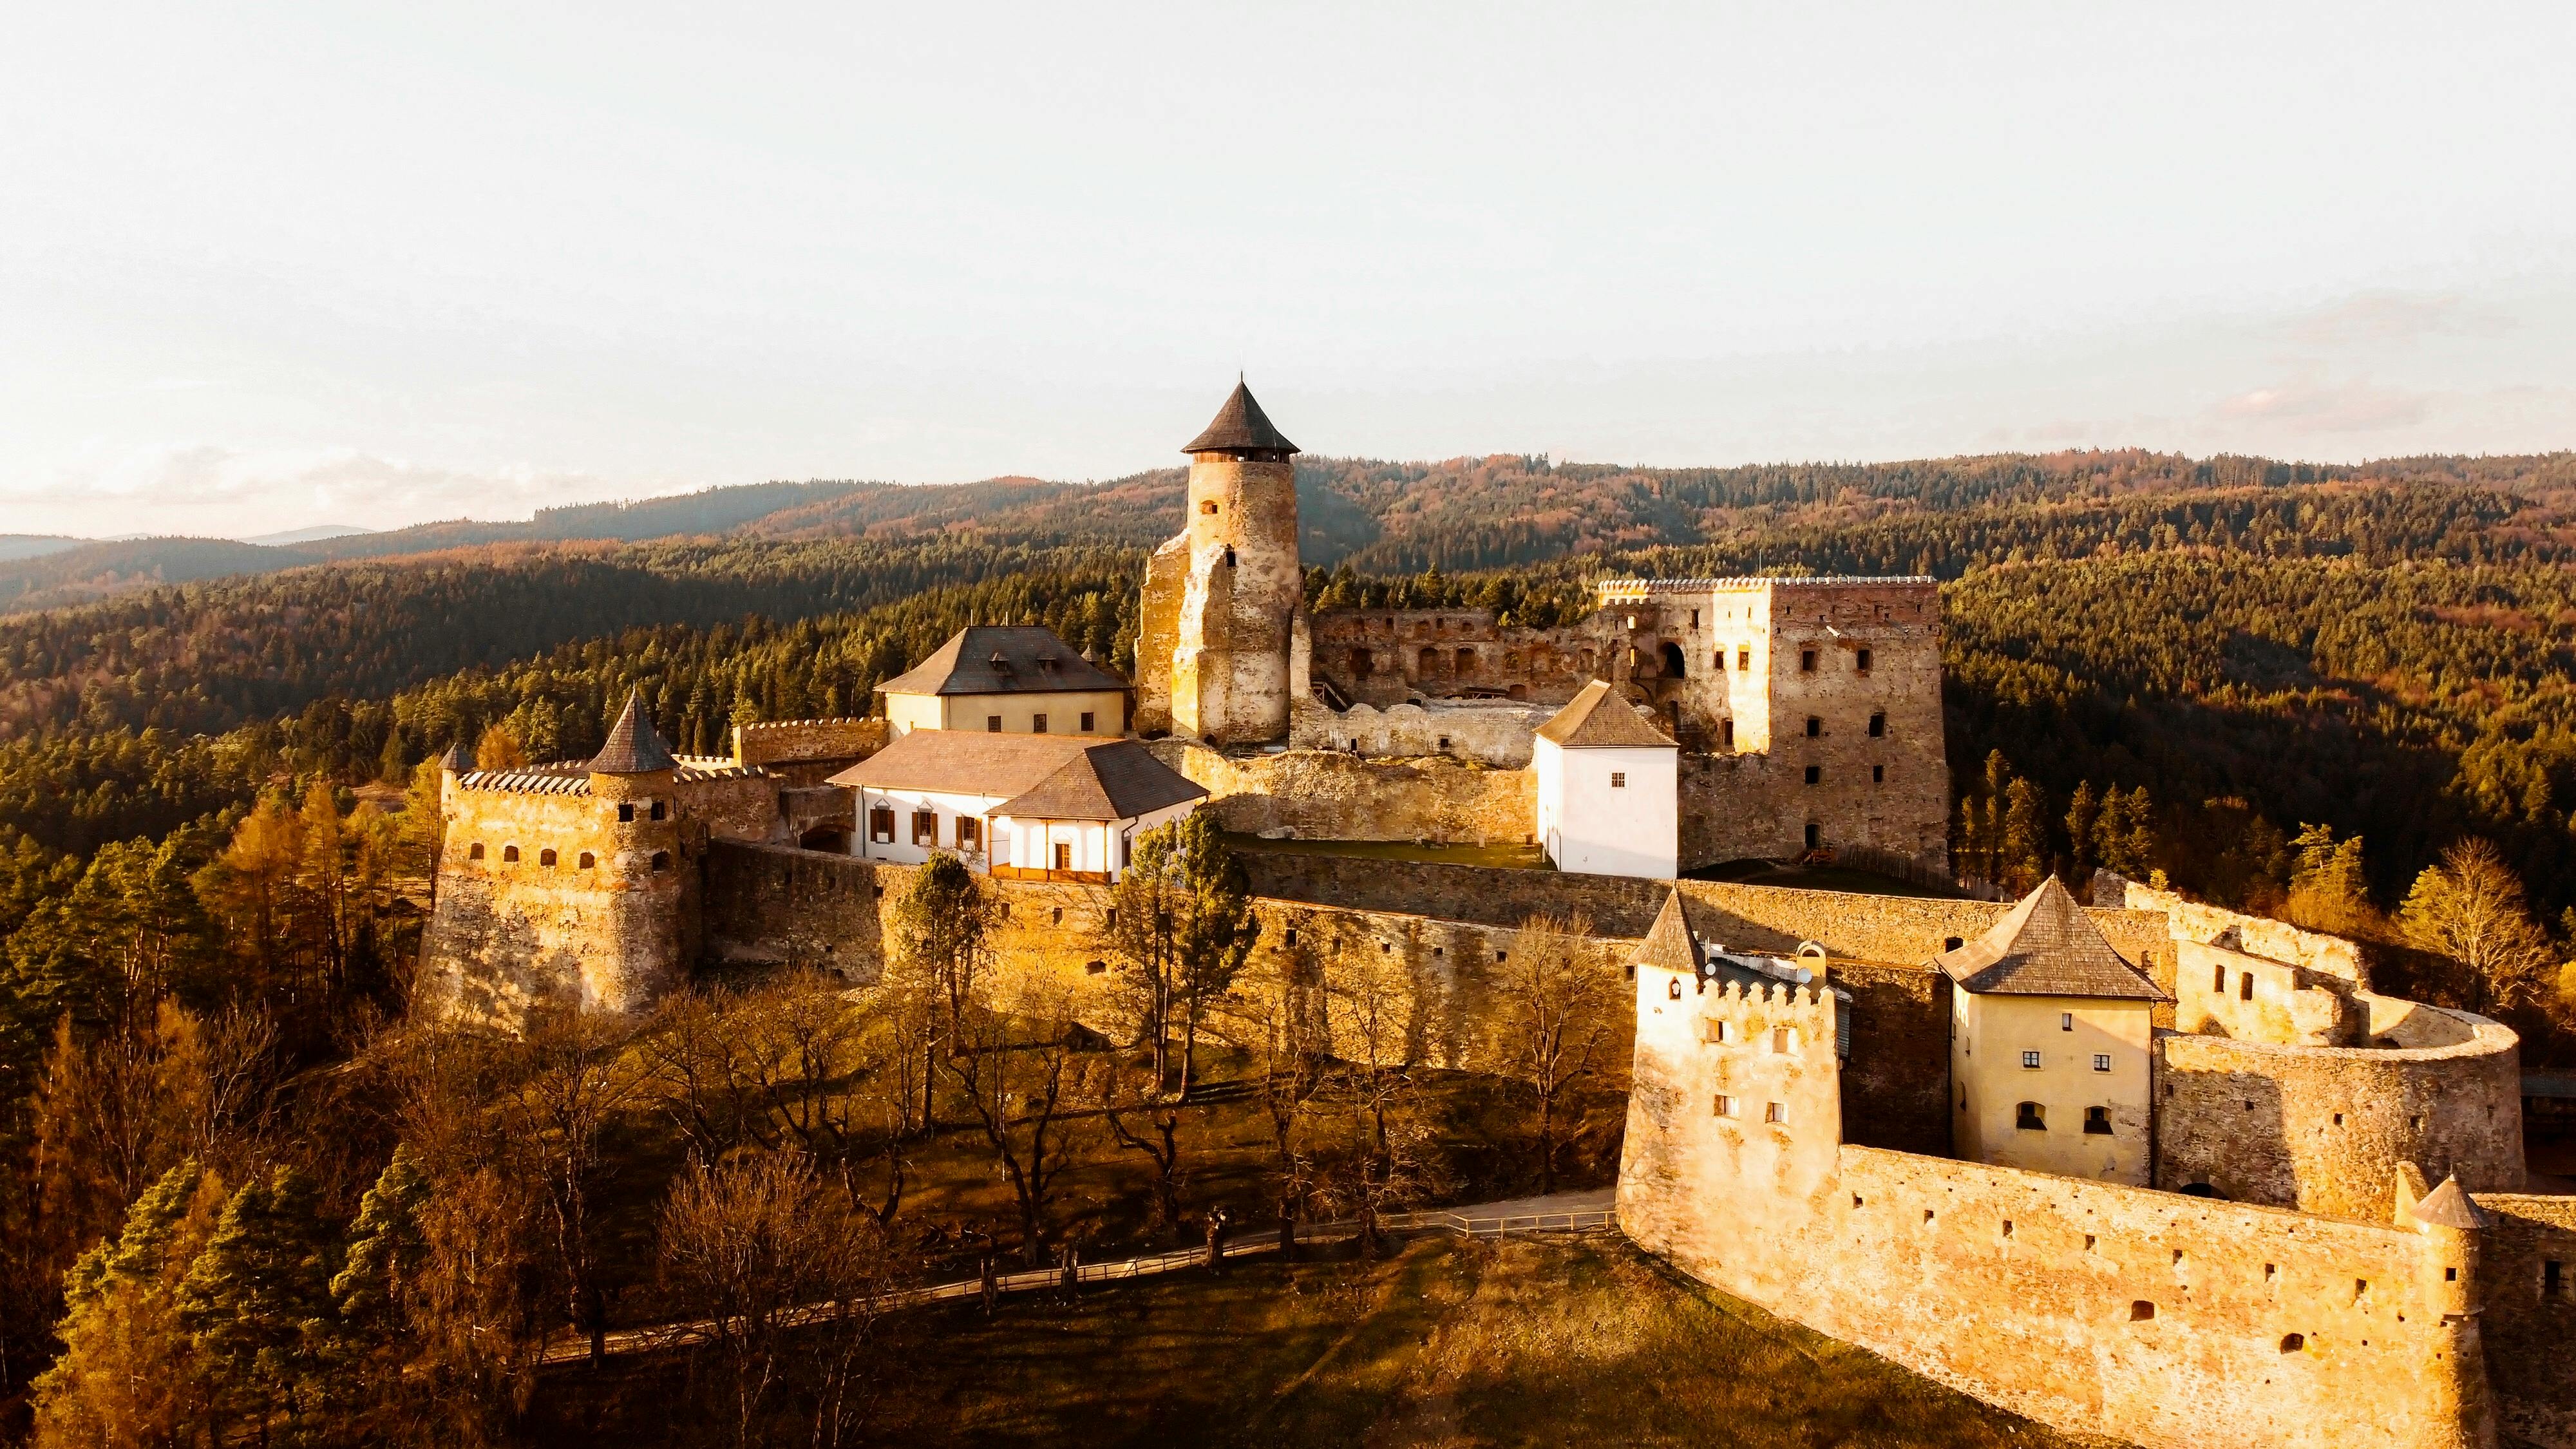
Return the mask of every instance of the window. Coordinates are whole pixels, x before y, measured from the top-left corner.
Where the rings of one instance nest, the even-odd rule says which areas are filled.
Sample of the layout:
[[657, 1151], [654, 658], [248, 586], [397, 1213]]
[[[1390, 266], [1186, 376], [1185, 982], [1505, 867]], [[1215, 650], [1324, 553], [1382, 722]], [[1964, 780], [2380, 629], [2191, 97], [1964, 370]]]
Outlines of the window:
[[1739, 646], [1737, 652], [1737, 667], [1739, 671], [1750, 670], [1750, 651], [1749, 646]]
[[649, 813], [650, 819], [658, 821], [666, 818], [666, 807], [664, 802], [657, 800], [651, 803]]
[[1216, 515], [1219, 511], [1219, 504], [1213, 500], [1203, 500], [1200, 505], [1200, 512], [1204, 515]]
[[[1131, 828], [1122, 832], [1120, 838], [1119, 864], [1122, 869], [1132, 863], [1132, 853], [1135, 831]], [[1289, 942], [1293, 945], [1295, 934], [1292, 928], [1288, 933]]]
[[1041, 735], [1048, 733], [1048, 716], [1042, 712], [1032, 716], [1032, 732]]
[[1816, 849], [1821, 848], [1821, 827], [1818, 823], [1810, 822], [1804, 826], [1804, 842], [1807, 849]]
[[622, 823], [631, 822], [635, 819], [634, 806], [631, 802], [623, 802], [618, 805], [617, 810], [618, 820]]
[[670, 868], [671, 858], [668, 852], [662, 852], [656, 851], [650, 859], [650, 869], [656, 873], [665, 872]]
[[1821, 766], [1809, 765], [1804, 768], [1804, 784], [1811, 786], [1819, 784], [1821, 780]]
[[485, 856], [485, 846], [478, 841], [469, 845], [468, 860], [482, 860]]
[[1870, 737], [1884, 737], [1886, 730], [1886, 717], [1882, 711], [1871, 715], [1869, 719], [1867, 732]]
[[2155, 1305], [2149, 1300], [2134, 1300], [2130, 1307], [2130, 1321], [2150, 1321], [2156, 1316]]
[[2025, 1101], [2017, 1104], [2016, 1117], [2017, 1130], [2045, 1131], [2044, 1108], [2038, 1103]]
[[1002, 732], [1003, 722], [1002, 716], [996, 714], [987, 716], [987, 731], [994, 733]]
[[1073, 869], [1072, 856], [1072, 846], [1068, 843], [1056, 843], [1053, 848], [1054, 869], [1058, 871], [1069, 871]]
[[2112, 1069], [2112, 1059], [2109, 1053], [2095, 1053], [2092, 1058], [2093, 1070], [2100, 1073], [2109, 1073]]
[[2295, 1332], [2283, 1335], [2278, 1349], [2284, 1354], [2298, 1352], [2304, 1350], [2304, 1336]]
[[1050, 924], [1061, 926], [1063, 918], [1063, 909], [1060, 905], [1052, 908]]
[[1079, 714], [1079, 732], [1088, 733], [1095, 732], [1095, 713], [1086, 711]]
[[1284, 944], [1291, 947], [1297, 945], [1297, 930], [1293, 926], [1284, 930]]
[[583, 852], [578, 856], [577, 865], [580, 869], [594, 869], [596, 865], [596, 859], [593, 853]]
[[1712, 652], [1713, 668], [1719, 672], [1724, 672], [1726, 668], [1726, 657], [1725, 650], [1721, 647]]
[[1442, 735], [1437, 737], [1436, 746], [1437, 751], [1444, 753], [1449, 750], [1451, 743], [1450, 737]]
[[1722, 1117], [1735, 1117], [1738, 1113], [1736, 1099], [1729, 1095], [1719, 1094], [1715, 1097], [1713, 1108], [1714, 1115]]
[[1959, 949], [1964, 943], [1962, 937], [1952, 936], [1944, 938], [1944, 951], [1951, 951]]
[[2243, 972], [2240, 978], [2240, 999], [2246, 1001], [2252, 1001], [2254, 997], [2254, 979], [2250, 972]]
[[1735, 748], [1735, 723], [1731, 718], [1721, 722], [1721, 734], [1722, 744], [1729, 749]]
[[2227, 968], [2222, 963], [2215, 966], [2214, 970], [2212, 992], [2223, 995], [2227, 986]]
[[1229, 568], [1235, 567], [1237, 562], [1235, 549], [1231, 546], [1227, 546], [1224, 551], [1224, 565]]
[[1789, 1029], [1784, 1027], [1775, 1027], [1771, 1034], [1770, 1050], [1776, 1054], [1787, 1054], [1791, 1046], [1791, 1034]]
[[1766, 1103], [1764, 1121], [1770, 1124], [1785, 1124], [1785, 1104], [1776, 1101]]
[[1872, 667], [1872, 651], [1868, 648], [1860, 648], [1856, 652], [1855, 658], [1857, 670], [1863, 673], [1869, 672]]
[[1473, 649], [1461, 647], [1456, 650], [1454, 656], [1454, 663], [1457, 674], [1465, 675], [1473, 672], [1477, 665], [1477, 655]]
[[919, 809], [912, 813], [912, 843], [918, 845], [935, 846], [937, 842], [937, 828], [938, 818], [935, 810]]
[[515, 845], [509, 845], [504, 847], [503, 856], [504, 863], [516, 863], [520, 858], [519, 848]]
[[1720, 1021], [1716, 1023], [1717, 1041], [1721, 1044], [1733, 1044], [1738, 1040], [1737, 1029], [1733, 1022]]
[[1690, 627], [1695, 630], [1700, 626], [1700, 610], [1692, 609], [1690, 617]]
[[1626, 788], [1626, 772], [1613, 772], [1610, 781], [1611, 788]]
[[1820, 738], [1822, 721], [1820, 717], [1808, 716], [1805, 720], [1805, 733], [1808, 738]]
[[2026, 1069], [2039, 1069], [2042, 1065], [2042, 1053], [2037, 1050], [2026, 1050], [2021, 1053], [2021, 1064]]
[[540, 865], [546, 867], [554, 867], [557, 863], [557, 852], [551, 848], [541, 850], [539, 861]]
[[1815, 649], [1801, 649], [1800, 654], [1800, 672], [1814, 672], [1816, 665], [1816, 659], [1817, 655]]
[[1885, 768], [1883, 764], [1872, 765], [1872, 783], [1877, 784], [1884, 783], [1885, 773]]
[[2062, 1012], [2060, 1020], [2061, 1031], [2071, 1032], [2074, 1028], [2074, 1019], [2071, 1012]]
[[1094, 959], [1086, 962], [1085, 967], [1086, 973], [1094, 975], [1105, 974], [1107, 967], [1105, 961]]
[[1373, 662], [1372, 651], [1366, 648], [1354, 647], [1349, 652], [1349, 672], [1356, 677], [1365, 677], [1372, 672]]
[[889, 805], [872, 807], [869, 813], [870, 839], [878, 843], [893, 843], [895, 839], [895, 812]]
[[2113, 1131], [2107, 1107], [2093, 1106], [2085, 1109], [2083, 1133], [2097, 1135], [2110, 1135]]
[[2558, 1299], [2566, 1296], [2566, 1277], [2562, 1260], [2544, 1260], [2542, 1267], [2541, 1294], [2545, 1299]]
[[1677, 976], [1668, 981], [1668, 999], [1679, 1000], [1682, 995], [1682, 986]]
[[960, 850], [977, 851], [981, 849], [981, 822], [978, 818], [961, 815], [955, 818], [956, 845]]

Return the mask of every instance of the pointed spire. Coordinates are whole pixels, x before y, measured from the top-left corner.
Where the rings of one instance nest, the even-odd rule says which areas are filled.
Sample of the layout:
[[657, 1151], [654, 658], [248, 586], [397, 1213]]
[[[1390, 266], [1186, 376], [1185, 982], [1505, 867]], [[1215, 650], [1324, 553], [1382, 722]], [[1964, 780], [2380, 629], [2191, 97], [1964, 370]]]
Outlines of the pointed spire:
[[2484, 1215], [2453, 1175], [2412, 1207], [2411, 1215], [2420, 1222], [2430, 1225], [2463, 1230], [2476, 1230], [2486, 1226]]
[[441, 756], [441, 767], [443, 771], [460, 775], [472, 773], [475, 769], [474, 753], [460, 738]]
[[1704, 974], [1706, 959], [1697, 940], [1691, 935], [1681, 895], [1675, 890], [1669, 892], [1666, 901], [1641, 944], [1638, 960], [1640, 964], [1681, 973]]
[[675, 768], [677, 763], [642, 708], [639, 688], [633, 691], [600, 752], [588, 763], [590, 773], [616, 775], [647, 773]]
[[1300, 451], [1273, 425], [1241, 380], [1210, 425], [1181, 451], [1193, 454], [1204, 452], [1232, 453], [1239, 456], [1266, 454], [1283, 456]]

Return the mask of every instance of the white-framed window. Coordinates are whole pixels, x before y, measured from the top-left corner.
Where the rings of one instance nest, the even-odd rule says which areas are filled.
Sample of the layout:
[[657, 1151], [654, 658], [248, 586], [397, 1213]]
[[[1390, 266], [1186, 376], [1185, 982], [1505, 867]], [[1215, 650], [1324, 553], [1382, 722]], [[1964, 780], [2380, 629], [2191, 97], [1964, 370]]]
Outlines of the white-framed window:
[[2062, 1012], [2060, 1021], [2061, 1031], [2071, 1032], [2074, 1028], [2074, 1018], [2071, 1012]]
[[1737, 1099], [1729, 1095], [1719, 1093], [1714, 1100], [1713, 1112], [1716, 1116], [1732, 1118], [1738, 1115]]
[[2106, 1073], [2112, 1071], [2112, 1056], [2107, 1053], [2095, 1053], [2092, 1058], [2093, 1069], [2097, 1072]]
[[2037, 1050], [2024, 1050], [2021, 1055], [2022, 1066], [2026, 1069], [2039, 1069], [2042, 1065], [2042, 1053]]
[[1765, 1115], [1764, 1119], [1766, 1123], [1775, 1124], [1785, 1123], [1785, 1104], [1776, 1101], [1766, 1103]]

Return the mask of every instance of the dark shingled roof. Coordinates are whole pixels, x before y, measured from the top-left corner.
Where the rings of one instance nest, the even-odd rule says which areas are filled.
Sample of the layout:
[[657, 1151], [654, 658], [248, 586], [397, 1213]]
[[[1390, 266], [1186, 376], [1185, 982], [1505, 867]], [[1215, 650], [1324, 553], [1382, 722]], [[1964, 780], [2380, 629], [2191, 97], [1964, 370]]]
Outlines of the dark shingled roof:
[[1596, 679], [1585, 686], [1568, 705], [1538, 729], [1538, 736], [1566, 748], [1621, 747], [1652, 747], [1679, 748], [1676, 741], [1662, 733], [1644, 714], [1614, 692], [1610, 683]]
[[1130, 818], [1205, 795], [1206, 791], [1158, 760], [1140, 742], [1080, 737], [915, 729], [868, 759], [831, 777], [830, 783], [850, 788], [899, 789], [1002, 798], [994, 813], [1067, 820], [1113, 820]]
[[1213, 452], [1255, 453], [1266, 452], [1287, 454], [1299, 451], [1270, 421], [1241, 380], [1209, 426], [1182, 450], [1186, 453]]
[[473, 773], [476, 767], [473, 753], [461, 739], [450, 746], [441, 759], [442, 769], [460, 775]]
[[587, 763], [589, 773], [617, 775], [636, 774], [675, 769], [678, 763], [644, 712], [639, 689], [632, 692], [601, 750]]
[[1671, 891], [1640, 947], [1638, 964], [1681, 973], [1702, 974], [1706, 963], [1700, 945], [1690, 930], [1683, 900], [1678, 891]]
[[982, 625], [963, 628], [915, 668], [876, 687], [881, 692], [917, 695], [957, 695], [1124, 690], [1127, 683], [1086, 659], [1043, 626]]
[[2156, 1001], [2167, 999], [2148, 977], [2121, 958], [2065, 888], [2052, 875], [1979, 938], [1936, 958], [1936, 962], [1961, 988], [1974, 993], [2094, 997]]

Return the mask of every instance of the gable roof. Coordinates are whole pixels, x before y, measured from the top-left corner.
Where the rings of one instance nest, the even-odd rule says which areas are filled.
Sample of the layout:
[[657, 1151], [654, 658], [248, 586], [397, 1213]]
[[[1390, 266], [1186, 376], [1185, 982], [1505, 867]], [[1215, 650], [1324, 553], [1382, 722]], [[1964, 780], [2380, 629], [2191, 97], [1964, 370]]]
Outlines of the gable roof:
[[829, 778], [831, 784], [852, 788], [917, 790], [1000, 799], [991, 813], [1069, 820], [1125, 820], [1208, 793], [1158, 760], [1139, 742], [1092, 737], [914, 729], [868, 759]]
[[1209, 426], [1181, 450], [1187, 453], [1212, 452], [1262, 452], [1295, 453], [1298, 449], [1273, 425], [1241, 380]]
[[1128, 687], [1125, 681], [1090, 662], [1042, 625], [974, 625], [961, 629], [913, 669], [876, 687], [879, 692], [914, 695], [976, 695], [980, 694], [1119, 691]]
[[600, 774], [639, 774], [677, 768], [677, 762], [641, 707], [640, 688], [630, 692], [630, 696], [601, 750], [588, 763], [588, 772]]
[[1681, 893], [1669, 890], [1667, 898], [1640, 946], [1638, 964], [1681, 973], [1701, 974], [1707, 965], [1704, 953], [1690, 930]]
[[1632, 747], [1678, 748], [1677, 742], [1666, 735], [1606, 682], [1596, 679], [1585, 685], [1572, 701], [1538, 729], [1538, 737], [1567, 748]]
[[1936, 964], [1963, 989], [1978, 994], [2054, 995], [2157, 1001], [2168, 999], [2151, 980], [2121, 957], [2053, 875], [1977, 939], [1936, 957]]

